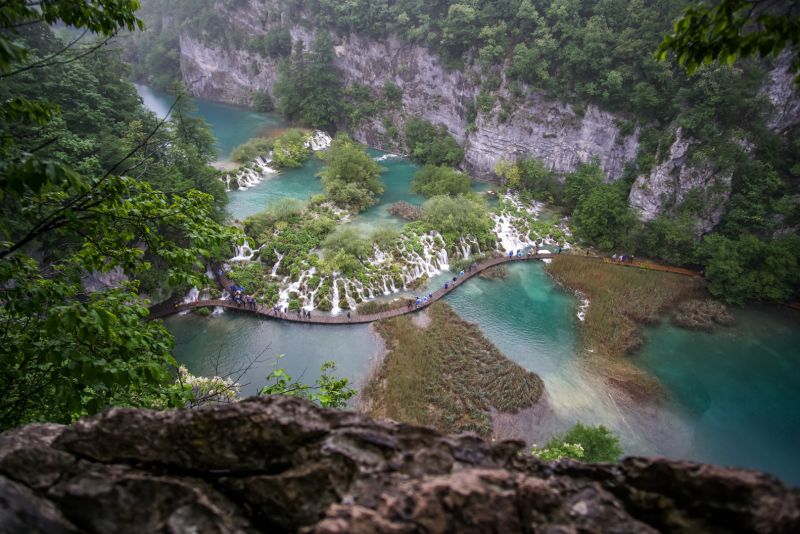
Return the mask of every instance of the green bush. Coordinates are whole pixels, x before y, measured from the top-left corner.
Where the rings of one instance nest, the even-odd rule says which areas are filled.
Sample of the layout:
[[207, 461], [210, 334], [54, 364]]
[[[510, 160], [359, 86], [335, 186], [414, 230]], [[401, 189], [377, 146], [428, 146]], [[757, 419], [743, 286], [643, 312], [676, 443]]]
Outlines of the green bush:
[[354, 143], [350, 138], [343, 134], [337, 134], [330, 147], [322, 156], [325, 166], [320, 174], [327, 197], [337, 205], [362, 210], [374, 203], [377, 195], [381, 194], [384, 189], [380, 177], [381, 168], [366, 152], [364, 148]]
[[406, 123], [405, 132], [406, 144], [409, 150], [411, 158], [419, 163], [455, 167], [463, 160], [464, 150], [450, 134], [444, 125], [435, 126], [428, 121], [417, 117], [409, 119]]
[[292, 48], [292, 42], [290, 33], [288, 28], [278, 28], [269, 31], [264, 37], [263, 48], [264, 51], [267, 56], [275, 58], [288, 56], [291, 52]]
[[426, 165], [416, 173], [411, 183], [411, 188], [412, 192], [429, 197], [440, 195], [446, 195], [455, 196], [461, 194], [468, 194], [471, 190], [471, 179], [467, 174], [442, 166]]
[[395, 83], [389, 80], [387, 80], [384, 85], [383, 91], [384, 97], [386, 101], [394, 105], [398, 105], [402, 102], [403, 90]]
[[243, 164], [247, 163], [259, 157], [266, 157], [273, 148], [275, 140], [261, 137], [256, 137], [249, 140], [233, 149], [230, 156], [232, 161]]

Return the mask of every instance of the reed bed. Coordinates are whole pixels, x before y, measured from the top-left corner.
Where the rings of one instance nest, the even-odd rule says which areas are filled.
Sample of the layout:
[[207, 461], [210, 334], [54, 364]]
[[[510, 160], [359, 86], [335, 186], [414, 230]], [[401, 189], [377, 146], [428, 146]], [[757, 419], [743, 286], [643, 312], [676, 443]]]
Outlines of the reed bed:
[[444, 302], [436, 302], [427, 309], [431, 321], [425, 329], [417, 327], [409, 316], [402, 316], [375, 323], [376, 331], [384, 338], [388, 352], [381, 366], [367, 384], [363, 391], [370, 414], [376, 417], [386, 417], [409, 423], [431, 426], [446, 432], [473, 431], [485, 437], [491, 436], [492, 426], [491, 409], [512, 413], [532, 405], [539, 399], [544, 389], [542, 380], [506, 357], [483, 336], [478, 327], [463, 320]]
[[364, 302], [358, 305], [356, 310], [359, 315], [370, 315], [407, 307], [409, 302], [413, 302], [413, 299], [403, 297], [391, 300], [392, 301], [372, 301]]
[[703, 279], [666, 272], [636, 269], [568, 255], [556, 255], [548, 267], [548, 271], [558, 283], [567, 288], [579, 292], [591, 301], [580, 329], [585, 348], [589, 351], [594, 368], [603, 372], [610, 381], [622, 387], [635, 397], [644, 396], [657, 388], [657, 382], [623, 357], [639, 349], [643, 342], [642, 326], [659, 323], [663, 315], [685, 300], [701, 297], [706, 294]]

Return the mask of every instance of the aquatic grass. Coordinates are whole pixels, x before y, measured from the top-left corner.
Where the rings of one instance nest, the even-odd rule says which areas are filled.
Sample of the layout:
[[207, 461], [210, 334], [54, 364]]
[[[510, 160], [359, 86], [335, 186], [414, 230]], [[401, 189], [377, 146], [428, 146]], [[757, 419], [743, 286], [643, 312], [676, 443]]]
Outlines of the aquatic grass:
[[361, 315], [370, 315], [407, 307], [409, 302], [414, 300], [406, 297], [391, 300], [373, 301], [363, 302], [357, 306], [357, 313]]
[[581, 336], [595, 369], [601, 371], [608, 379], [636, 396], [645, 395], [656, 387], [655, 381], [624, 357], [639, 348], [644, 343], [642, 326], [657, 324], [665, 313], [685, 300], [705, 295], [704, 282], [699, 278], [664, 272], [644, 270], [611, 264], [570, 255], [555, 255], [547, 269], [550, 275], [559, 283], [569, 289], [577, 291], [591, 301], [581, 328]]
[[427, 309], [430, 321], [426, 328], [417, 327], [410, 316], [403, 316], [377, 322], [374, 327], [385, 340], [388, 352], [381, 366], [367, 384], [363, 392], [369, 412], [376, 417], [386, 417], [409, 423], [431, 426], [447, 432], [473, 431], [485, 437], [491, 436], [492, 427], [491, 409], [512, 413], [536, 403], [545, 388], [540, 378], [507, 358], [484, 337], [477, 326], [463, 320], [444, 302], [436, 302]]

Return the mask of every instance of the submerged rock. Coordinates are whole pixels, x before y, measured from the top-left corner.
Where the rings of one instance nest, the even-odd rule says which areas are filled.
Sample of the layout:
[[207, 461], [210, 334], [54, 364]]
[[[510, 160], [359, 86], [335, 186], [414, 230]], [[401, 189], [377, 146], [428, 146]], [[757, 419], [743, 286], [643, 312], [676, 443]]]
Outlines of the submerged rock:
[[422, 218], [422, 208], [405, 201], [399, 201], [390, 205], [387, 211], [392, 215], [407, 221], [414, 221]]
[[570, 461], [548, 465], [520, 452], [521, 442], [488, 443], [469, 434], [448, 436], [426, 428], [376, 421], [355, 413], [324, 409], [291, 397], [270, 397], [190, 411], [155, 411], [116, 408], [70, 426], [32, 425], [0, 434], [0, 532], [255, 532], [259, 531], [368, 532], [492, 531], [496, 532], [575, 531], [601, 532], [712, 531], [797, 532], [800, 527], [800, 493], [761, 473], [663, 459], [629, 458], [618, 464], [589, 465]]
[[699, 330], [712, 331], [715, 325], [730, 326], [735, 323], [735, 319], [728, 311], [726, 306], [720, 302], [712, 299], [694, 299], [683, 302], [679, 305], [672, 316], [672, 321], [674, 325], [693, 330]]

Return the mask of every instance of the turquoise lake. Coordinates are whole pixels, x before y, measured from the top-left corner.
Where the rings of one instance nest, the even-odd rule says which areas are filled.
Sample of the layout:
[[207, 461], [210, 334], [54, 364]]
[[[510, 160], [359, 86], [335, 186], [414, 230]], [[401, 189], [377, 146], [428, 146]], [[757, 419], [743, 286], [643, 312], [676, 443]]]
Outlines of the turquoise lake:
[[[198, 115], [204, 118], [211, 128], [217, 141], [216, 146], [220, 160], [227, 160], [232, 149], [253, 137], [269, 133], [286, 127], [288, 123], [277, 113], [260, 113], [244, 107], [214, 102], [202, 99], [194, 99]], [[135, 84], [138, 93], [146, 107], [162, 118], [166, 115], [175, 100], [168, 93], [152, 87], [140, 84]]]
[[[613, 393], [583, 369], [576, 299], [553, 284], [540, 263], [510, 265], [506, 280], [472, 279], [445, 299], [460, 316], [479, 325], [483, 332], [505, 355], [543, 377], [547, 393], [537, 407], [514, 418], [496, 419], [499, 437], [518, 436], [541, 445], [552, 433], [564, 430], [578, 421], [609, 426], [621, 439], [626, 454], [660, 455], [758, 469], [776, 474], [788, 482], [800, 486], [800, 459], [794, 448], [800, 441], [800, 373], [800, 313], [786, 308], [750, 308], [734, 311], [738, 324], [712, 333], [690, 332], [664, 324], [646, 329], [646, 344], [632, 360], [661, 381], [670, 396], [667, 402], [631, 405], [618, 401]], [[165, 321], [176, 339], [175, 356], [197, 375], [245, 366], [249, 359], [261, 354], [261, 359], [241, 380], [244, 394], [256, 393], [278, 354], [286, 355], [279, 363], [292, 375], [312, 383], [323, 360], [336, 360], [339, 374], [361, 385], [377, 363], [382, 344], [368, 326], [336, 327], [286, 324], [228, 313], [216, 317], [176, 316]], [[306, 199], [322, 190], [316, 175], [322, 163], [311, 159], [304, 167], [279, 174], [250, 189], [228, 193], [230, 216], [240, 219], [264, 209], [268, 203], [282, 197]], [[379, 203], [350, 223], [368, 228], [385, 224], [399, 226], [403, 223], [386, 213], [388, 205], [400, 199], [419, 204], [423, 199], [410, 193], [408, 185], [417, 167], [403, 158], [389, 157], [379, 161], [387, 170], [382, 176], [386, 190]], [[246, 140], [238, 122], [254, 113], [225, 105], [242, 113], [214, 123], [212, 114], [206, 117], [223, 146], [233, 147]], [[264, 121], [252, 127], [251, 136], [282, 123], [268, 114], [261, 114]], [[198, 100], [201, 115], [222, 105]], [[385, 154], [371, 149], [374, 158]], [[476, 189], [487, 189], [487, 184], [477, 184]], [[157, 105], [144, 99], [152, 110]]]

